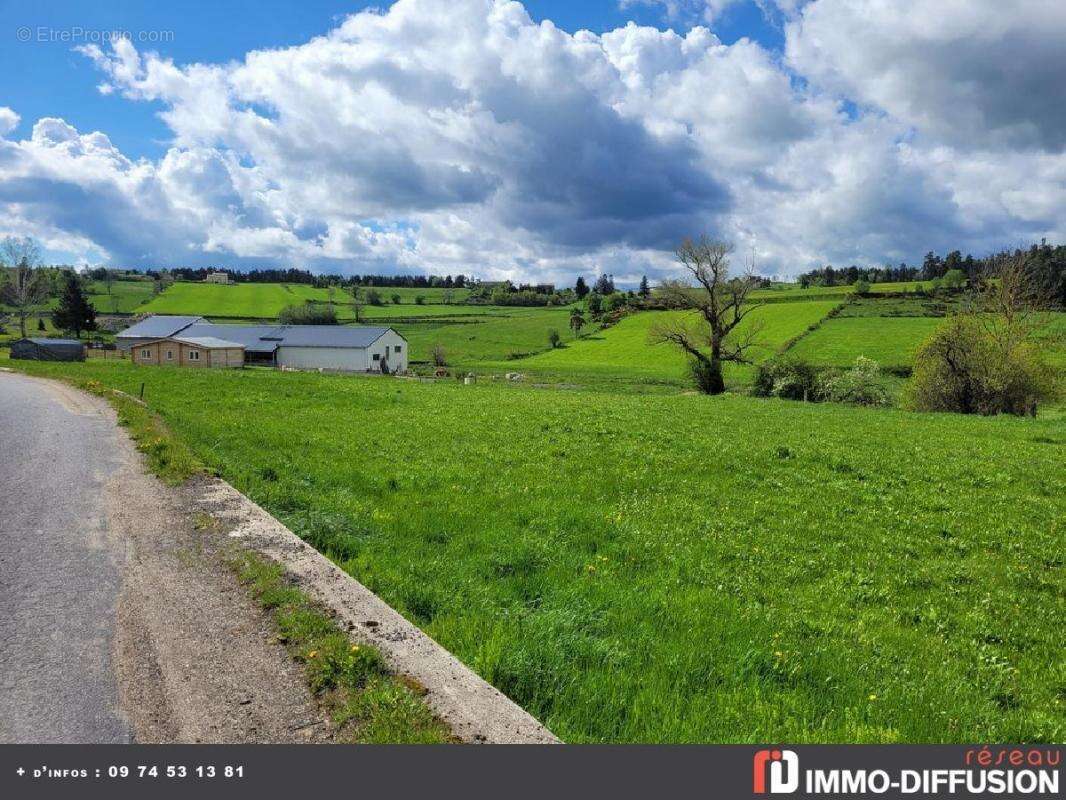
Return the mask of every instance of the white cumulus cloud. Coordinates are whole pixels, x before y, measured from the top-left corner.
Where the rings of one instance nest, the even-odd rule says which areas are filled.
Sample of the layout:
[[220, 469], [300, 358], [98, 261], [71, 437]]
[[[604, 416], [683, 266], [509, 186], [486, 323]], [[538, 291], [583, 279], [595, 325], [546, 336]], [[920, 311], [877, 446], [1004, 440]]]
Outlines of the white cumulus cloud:
[[[431, 271], [564, 281], [601, 269], [629, 279], [671, 270], [670, 248], [683, 236], [703, 231], [759, 246], [761, 267], [789, 274], [818, 264], [912, 260], [931, 248], [983, 249], [1038, 237], [1063, 238], [1064, 157], [1059, 57], [1044, 46], [1060, 15], [1026, 0], [1026, 12], [1046, 30], [1036, 34], [1000, 5], [972, 0], [947, 15], [915, 1], [914, 19], [901, 24], [872, 0], [830, 0], [774, 4], [789, 19], [784, 57], [746, 39], [725, 46], [707, 26], [677, 32], [632, 24], [601, 34], [563, 31], [548, 21], [534, 22], [519, 3], [500, 0], [400, 0], [387, 10], [350, 15], [328, 34], [294, 47], [251, 52], [228, 64], [178, 64], [118, 39], [112, 49], [82, 48], [112, 96], [158, 103], [173, 140], [160, 159], [129, 160], [103, 133], [78, 131], [61, 119], [38, 119], [28, 140], [0, 139], [0, 228], [93, 248], [115, 263], [145, 266], [171, 264], [296, 265], [347, 272]], [[15, 129], [19, 115], [0, 108], [0, 136]], [[983, 64], [958, 31], [982, 36]], [[1044, 65], [1017, 50], [1019, 42], [1050, 58]], [[960, 66], [936, 52], [955, 48]], [[968, 80], [997, 70], [1007, 73], [992, 80]]]

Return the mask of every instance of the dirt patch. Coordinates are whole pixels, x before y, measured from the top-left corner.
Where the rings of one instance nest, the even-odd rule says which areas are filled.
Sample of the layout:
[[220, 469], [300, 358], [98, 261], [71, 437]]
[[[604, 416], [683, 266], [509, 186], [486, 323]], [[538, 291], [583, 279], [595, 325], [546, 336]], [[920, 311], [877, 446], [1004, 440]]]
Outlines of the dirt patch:
[[391, 671], [418, 687], [430, 709], [463, 741], [475, 743], [555, 743], [559, 740], [532, 716], [476, 674], [372, 592], [296, 536], [287, 527], [227, 483], [216, 478], [200, 477], [190, 480], [185, 487], [189, 500], [212, 518], [223, 520], [230, 536], [243, 546], [281, 564], [298, 586], [334, 616], [338, 624], [354, 638], [379, 649]]
[[[139, 743], [292, 743], [330, 740], [331, 730], [305, 685], [302, 671], [276, 639], [272, 623], [248, 596], [224, 561], [230, 544], [221, 530], [187, 504], [184, 490], [169, 488], [142, 470], [140, 456], [123, 433], [117, 435], [123, 466], [107, 483], [108, 532], [126, 542], [127, 554], [125, 577], [119, 603], [114, 658], [122, 705]], [[110, 412], [103, 401], [90, 399]]]

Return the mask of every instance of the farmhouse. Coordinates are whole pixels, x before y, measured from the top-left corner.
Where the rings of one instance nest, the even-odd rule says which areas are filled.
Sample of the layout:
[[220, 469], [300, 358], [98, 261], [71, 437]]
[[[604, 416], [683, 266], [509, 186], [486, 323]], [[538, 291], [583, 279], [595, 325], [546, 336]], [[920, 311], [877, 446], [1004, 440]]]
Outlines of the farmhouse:
[[10, 358], [15, 359], [53, 361], [85, 361], [85, 347], [81, 341], [68, 339], [31, 338], [24, 338], [11, 343], [10, 350]]
[[321, 369], [360, 372], [402, 372], [408, 368], [408, 346], [406, 340], [391, 328], [385, 327], [334, 325], [243, 325], [211, 323], [201, 317], [154, 315], [116, 335], [116, 344], [123, 349], [135, 349], [142, 345], [169, 339], [214, 338], [243, 347], [243, 363], [259, 364], [296, 369]]
[[233, 283], [228, 273], [224, 272], [212, 272], [207, 275], [205, 279], [206, 283], [223, 284], [228, 285]]
[[132, 349], [131, 356], [134, 363], [142, 365], [162, 365], [192, 367], [223, 368], [236, 368], [244, 365], [244, 346], [239, 343], [208, 336], [173, 336], [139, 344]]

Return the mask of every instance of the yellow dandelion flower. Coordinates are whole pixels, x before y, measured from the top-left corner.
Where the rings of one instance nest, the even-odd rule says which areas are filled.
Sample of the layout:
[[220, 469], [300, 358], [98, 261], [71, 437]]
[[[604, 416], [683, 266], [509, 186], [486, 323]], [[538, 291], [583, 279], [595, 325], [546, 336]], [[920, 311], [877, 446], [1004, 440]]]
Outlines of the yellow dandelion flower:
[[317, 650], [313, 650], [308, 653], [308, 658], [315, 658], [317, 655]]
[[875, 694], [870, 694], [868, 699], [871, 701], [876, 701], [877, 699], [877, 695]]

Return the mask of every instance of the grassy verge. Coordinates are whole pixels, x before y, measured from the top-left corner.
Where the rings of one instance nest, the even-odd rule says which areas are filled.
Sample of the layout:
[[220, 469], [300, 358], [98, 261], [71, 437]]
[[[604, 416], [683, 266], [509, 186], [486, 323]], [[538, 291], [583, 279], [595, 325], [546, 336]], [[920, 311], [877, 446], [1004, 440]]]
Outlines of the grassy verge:
[[177, 485], [204, 469], [203, 464], [182, 440], [173, 435], [165, 423], [144, 404], [126, 393], [104, 386], [99, 380], [64, 376], [62, 379], [78, 388], [106, 399], [116, 411], [118, 423], [127, 429], [138, 450], [145, 455], [149, 467], [154, 474], [169, 485]]
[[419, 688], [389, 674], [379, 652], [373, 647], [354, 643], [300, 590], [285, 580], [283, 567], [244, 550], [230, 562], [238, 576], [261, 606], [272, 614], [280, 640], [295, 659], [303, 664], [308, 685], [315, 697], [329, 712], [336, 727], [338, 741], [357, 743], [432, 744], [454, 741], [445, 724], [435, 718], [419, 697]]
[[[376, 648], [354, 644], [303, 592], [285, 582], [283, 568], [249, 551], [241, 551], [230, 558], [230, 565], [258, 603], [272, 614], [281, 639], [294, 659], [304, 664], [308, 685], [318, 701], [328, 710], [338, 730], [338, 741], [361, 743], [442, 743], [454, 740], [445, 725], [435, 718], [419, 697], [420, 688], [389, 674]], [[161, 419], [138, 400], [93, 378], [59, 375], [49, 375], [108, 400], [116, 412], [119, 424], [126, 428], [156, 476], [173, 486], [204, 470], [204, 465], [181, 439], [175, 436]]]

